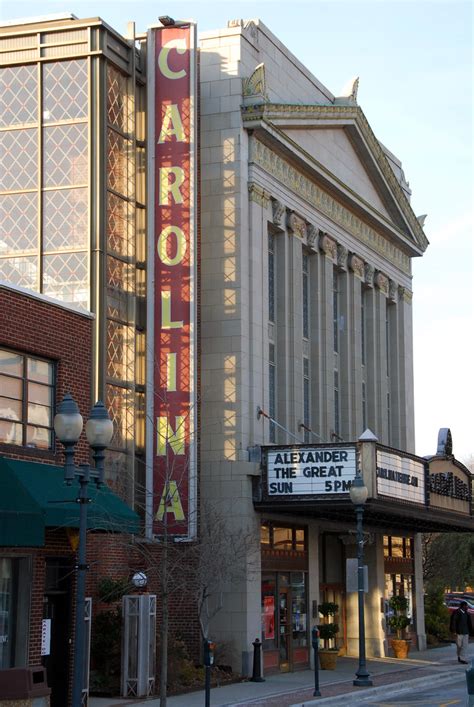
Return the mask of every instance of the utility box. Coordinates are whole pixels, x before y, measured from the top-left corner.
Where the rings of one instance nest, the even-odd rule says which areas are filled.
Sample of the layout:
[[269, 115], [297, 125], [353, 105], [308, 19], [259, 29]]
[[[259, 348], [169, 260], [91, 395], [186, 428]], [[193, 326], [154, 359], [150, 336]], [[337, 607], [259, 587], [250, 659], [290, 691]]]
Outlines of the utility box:
[[14, 707], [14, 705], [21, 703], [21, 707], [49, 707], [50, 703], [50, 695], [51, 691], [47, 684], [46, 675], [46, 669], [42, 666], [36, 666], [32, 667], [15, 668], [0, 670], [0, 707]]
[[122, 682], [122, 697], [146, 697], [154, 694], [155, 684], [156, 640], [156, 595], [146, 594], [124, 596], [122, 600], [123, 618]]

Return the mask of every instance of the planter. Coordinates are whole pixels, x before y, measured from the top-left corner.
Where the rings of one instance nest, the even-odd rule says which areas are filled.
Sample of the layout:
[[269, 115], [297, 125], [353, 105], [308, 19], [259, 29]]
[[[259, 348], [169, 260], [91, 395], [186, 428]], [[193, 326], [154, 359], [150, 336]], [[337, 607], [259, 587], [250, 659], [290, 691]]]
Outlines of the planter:
[[319, 658], [320, 666], [322, 670], [336, 670], [336, 665], [338, 653], [338, 649], [319, 649]]
[[395, 657], [402, 659], [407, 658], [410, 646], [410, 641], [405, 639], [394, 639], [396, 638], [390, 640], [390, 644], [393, 650]]

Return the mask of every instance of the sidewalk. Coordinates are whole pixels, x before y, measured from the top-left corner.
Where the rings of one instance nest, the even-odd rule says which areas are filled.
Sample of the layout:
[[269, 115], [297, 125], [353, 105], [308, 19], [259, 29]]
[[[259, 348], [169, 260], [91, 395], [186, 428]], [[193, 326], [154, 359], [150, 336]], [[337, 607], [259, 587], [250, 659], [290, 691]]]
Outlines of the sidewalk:
[[[314, 672], [309, 670], [268, 676], [263, 683], [243, 682], [211, 689], [211, 707], [245, 707], [249, 705], [256, 707], [307, 707], [319, 705], [350, 706], [352, 697], [356, 695], [360, 698], [369, 693], [375, 697], [381, 691], [385, 698], [409, 686], [435, 685], [438, 681], [446, 684], [465, 681], [465, 666], [457, 663], [455, 646], [450, 644], [421, 652], [413, 652], [412, 657], [405, 660], [390, 658], [370, 659], [367, 665], [374, 687], [360, 689], [351, 684], [358, 666], [357, 658], [339, 658], [336, 671], [319, 671], [319, 678], [321, 697], [314, 698]], [[93, 698], [89, 699], [89, 707], [112, 707], [116, 705], [131, 705], [151, 707], [159, 707], [159, 698], [133, 699]], [[167, 698], [168, 707], [202, 707], [205, 703], [204, 690]]]

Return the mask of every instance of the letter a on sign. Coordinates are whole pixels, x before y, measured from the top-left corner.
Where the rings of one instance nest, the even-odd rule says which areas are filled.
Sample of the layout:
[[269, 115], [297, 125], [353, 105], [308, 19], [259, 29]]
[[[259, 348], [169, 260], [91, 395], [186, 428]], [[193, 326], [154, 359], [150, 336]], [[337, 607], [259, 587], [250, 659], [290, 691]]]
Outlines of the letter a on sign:
[[156, 515], [156, 519], [162, 521], [165, 513], [173, 513], [176, 521], [181, 521], [185, 519], [180, 497], [176, 482], [172, 480], [165, 486]]

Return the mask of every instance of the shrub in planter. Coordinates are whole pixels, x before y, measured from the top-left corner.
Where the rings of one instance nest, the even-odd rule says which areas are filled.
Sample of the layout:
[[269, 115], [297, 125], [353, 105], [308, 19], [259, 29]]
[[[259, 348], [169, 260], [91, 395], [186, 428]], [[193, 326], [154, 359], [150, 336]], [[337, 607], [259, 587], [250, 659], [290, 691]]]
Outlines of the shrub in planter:
[[406, 629], [410, 623], [410, 619], [405, 615], [408, 608], [408, 599], [402, 595], [393, 595], [389, 601], [389, 607], [393, 610], [394, 614], [388, 618], [387, 623], [391, 630], [396, 632], [396, 638], [392, 638], [390, 642], [396, 658], [406, 658], [409, 650], [410, 641], [404, 638]]
[[[323, 643], [323, 648], [319, 650], [319, 657], [321, 669], [335, 669], [338, 649], [335, 645], [335, 640], [339, 630], [339, 624], [329, 622], [329, 617], [336, 615], [339, 609], [338, 604], [331, 602], [324, 602], [319, 605], [318, 610], [326, 621], [318, 626], [319, 636]], [[331, 640], [334, 640], [334, 647], [330, 649], [329, 645]]]

